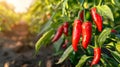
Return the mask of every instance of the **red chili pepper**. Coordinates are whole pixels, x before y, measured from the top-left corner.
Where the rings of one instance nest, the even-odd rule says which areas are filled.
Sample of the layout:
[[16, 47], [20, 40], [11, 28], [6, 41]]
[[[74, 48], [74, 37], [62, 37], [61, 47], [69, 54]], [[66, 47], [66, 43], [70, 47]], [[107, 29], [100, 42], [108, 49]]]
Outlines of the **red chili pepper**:
[[113, 29], [110, 31], [115, 34], [117, 34], [117, 31]]
[[68, 43], [68, 40], [66, 38], [64, 45], [63, 43], [62, 48], [66, 48]]
[[68, 36], [68, 29], [69, 25], [68, 22], [65, 22], [63, 25], [63, 31], [66, 36]]
[[90, 12], [91, 12], [91, 14], [92, 18], [95, 23], [97, 27], [99, 32], [103, 31], [102, 30], [102, 16], [101, 16], [96, 12], [96, 8], [94, 8], [96, 7], [92, 8]]
[[92, 33], [92, 26], [91, 22], [87, 21], [88, 22], [84, 22], [82, 25], [82, 45], [84, 49], [86, 49], [91, 39]]
[[83, 22], [84, 20], [84, 11], [83, 9], [80, 13], [80, 18]]
[[54, 42], [58, 40], [61, 36], [63, 31], [63, 25], [61, 25], [58, 29], [54, 37], [53, 36], [52, 42]]
[[75, 20], [74, 22], [72, 34], [72, 46], [75, 52], [79, 49], [77, 48], [80, 37], [82, 30], [82, 26], [81, 28], [82, 22], [81, 20]]
[[65, 49], [67, 46], [66, 44], [63, 44], [62, 47], [63, 48]]
[[99, 62], [101, 57], [101, 50], [98, 46], [97, 48], [94, 48], [94, 57], [91, 64], [91, 67]]

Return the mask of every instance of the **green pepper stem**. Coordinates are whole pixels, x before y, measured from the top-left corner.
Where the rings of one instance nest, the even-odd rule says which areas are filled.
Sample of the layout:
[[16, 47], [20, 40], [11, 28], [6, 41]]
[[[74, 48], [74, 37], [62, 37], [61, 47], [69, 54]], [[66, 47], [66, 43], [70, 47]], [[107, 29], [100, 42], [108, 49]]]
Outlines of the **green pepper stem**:
[[100, 6], [102, 2], [102, 0], [100, 0], [98, 6]]
[[87, 20], [86, 19], [86, 15], [85, 17], [86, 12], [84, 8], [84, 20], [82, 21], [86, 22]]
[[79, 11], [78, 14], [78, 19], [80, 19], [80, 15], [81, 11]]
[[94, 41], [95, 47], [99, 47], [97, 39], [97, 36], [95, 36]]
[[93, 5], [95, 8], [95, 0], [94, 1], [94, 5]]

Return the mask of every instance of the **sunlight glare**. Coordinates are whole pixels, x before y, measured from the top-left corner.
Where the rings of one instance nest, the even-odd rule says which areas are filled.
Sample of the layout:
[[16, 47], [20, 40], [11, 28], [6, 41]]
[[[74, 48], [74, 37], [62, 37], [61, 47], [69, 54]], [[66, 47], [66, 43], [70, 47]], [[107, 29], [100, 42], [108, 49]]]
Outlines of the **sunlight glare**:
[[14, 4], [12, 5], [16, 8], [15, 9], [14, 8], [15, 12], [19, 13], [26, 12], [30, 5], [32, 4], [33, 0], [6, 0], [7, 3], [12, 4]]

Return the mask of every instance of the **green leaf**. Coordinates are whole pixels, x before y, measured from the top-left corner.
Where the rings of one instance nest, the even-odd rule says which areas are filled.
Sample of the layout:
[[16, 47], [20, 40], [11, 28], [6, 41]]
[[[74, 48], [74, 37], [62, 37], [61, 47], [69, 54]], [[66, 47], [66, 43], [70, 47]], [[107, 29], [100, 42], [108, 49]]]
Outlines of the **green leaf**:
[[102, 67], [98, 64], [96, 64], [91, 67]]
[[64, 14], [68, 14], [66, 12], [66, 8], [68, 8], [68, 3], [67, 5], [68, 0], [64, 0], [62, 10], [62, 14], [64, 17]]
[[112, 4], [116, 5], [118, 8], [120, 5], [119, 0], [111, 0]]
[[120, 67], [120, 64], [117, 66]]
[[120, 52], [120, 41], [118, 41], [115, 46], [116, 46], [117, 51]]
[[101, 33], [98, 38], [98, 41], [97, 41], [99, 44], [99, 46], [102, 46], [110, 33], [111, 33], [111, 29], [109, 28], [105, 28]]
[[63, 43], [63, 37], [64, 39], [63, 35], [59, 40], [54, 43], [55, 52], [58, 52], [62, 43]]
[[114, 42], [109, 42], [111, 43], [106, 44], [106, 48], [113, 49], [115, 48]]
[[107, 67], [108, 64], [107, 64], [103, 58], [100, 59], [104, 67]]
[[48, 22], [46, 22], [41, 31], [39, 34], [41, 34], [45, 32], [47, 30], [51, 28], [51, 24], [54, 22], [52, 20], [56, 13], [57, 12], [54, 12]]
[[[104, 66], [109, 67], [113, 66], [112, 65], [109, 61], [108, 58], [111, 58], [105, 54], [102, 54], [101, 60], [102, 59], [104, 59], [100, 61], [102, 62]], [[107, 62], [107, 66], [106, 64]], [[104, 64], [104, 62], [105, 62], [105, 63]]]
[[[43, 44], [47, 44], [49, 42], [46, 40], [50, 40], [52, 35], [53, 35], [54, 31], [53, 29], [52, 29], [48, 31], [44, 34], [42, 36], [37, 42], [35, 45], [35, 49], [37, 54], [40, 48]], [[47, 42], [46, 43], [46, 41], [47, 41]]]
[[53, 56], [57, 56], [63, 54], [64, 50], [61, 50], [55, 53], [53, 53]]
[[74, 67], [83, 67], [83, 66], [86, 61], [86, 60], [90, 58], [90, 56], [83, 55], [76, 66]]
[[[117, 61], [113, 58], [112, 58], [107, 55], [107, 62], [109, 62], [111, 66], [112, 65], [113, 67], [117, 67], [118, 65]], [[104, 53], [104, 55], [105, 55], [105, 54]]]
[[118, 63], [112, 58], [107, 59], [109, 60], [109, 62], [113, 65], [111, 66], [118, 67]]
[[79, 0], [81, 7], [83, 5], [84, 1], [85, 0]]
[[72, 45], [70, 46], [65, 50], [63, 54], [60, 58], [58, 62], [55, 64], [60, 64], [61, 63], [69, 56], [72, 51], [73, 53], [73, 50]]
[[120, 62], [120, 55], [117, 51], [113, 51], [109, 49], [109, 50], [111, 53], [111, 54], [115, 59], [119, 64]]
[[101, 5], [103, 6], [97, 6], [97, 9], [99, 13], [103, 16], [105, 16], [113, 21], [114, 21], [113, 13], [112, 12], [110, 8], [106, 5]]

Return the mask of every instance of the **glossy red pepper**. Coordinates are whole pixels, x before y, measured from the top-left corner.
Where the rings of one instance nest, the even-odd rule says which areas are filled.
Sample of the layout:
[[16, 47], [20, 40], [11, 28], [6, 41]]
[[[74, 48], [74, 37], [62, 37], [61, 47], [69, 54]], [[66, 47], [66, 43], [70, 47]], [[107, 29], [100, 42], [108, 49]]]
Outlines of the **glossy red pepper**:
[[79, 43], [81, 33], [82, 31], [82, 26], [81, 28], [82, 24], [82, 21], [80, 20], [74, 20], [73, 28], [72, 35], [72, 46], [75, 52], [79, 49], [77, 47], [78, 45], [78, 41]]
[[63, 25], [63, 31], [66, 36], [68, 36], [68, 29], [69, 25], [68, 22], [65, 22]]
[[52, 42], [54, 42], [58, 40], [61, 36], [63, 31], [63, 25], [61, 25], [58, 29], [54, 37], [53, 36]]
[[97, 48], [94, 48], [94, 57], [91, 64], [91, 67], [99, 62], [101, 57], [101, 50], [98, 46]]
[[103, 31], [102, 30], [102, 16], [101, 16], [96, 12], [96, 8], [94, 8], [96, 7], [92, 8], [90, 12], [91, 12], [91, 14], [92, 18], [95, 23], [97, 27], [99, 32]]
[[84, 49], [86, 49], [91, 39], [92, 33], [92, 26], [91, 22], [87, 21], [88, 22], [84, 22], [82, 25], [82, 45]]
[[80, 18], [83, 22], [84, 20], [84, 11], [83, 9], [80, 13]]

